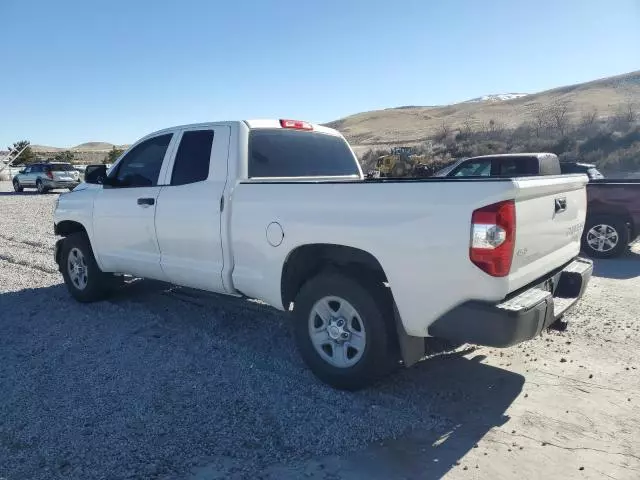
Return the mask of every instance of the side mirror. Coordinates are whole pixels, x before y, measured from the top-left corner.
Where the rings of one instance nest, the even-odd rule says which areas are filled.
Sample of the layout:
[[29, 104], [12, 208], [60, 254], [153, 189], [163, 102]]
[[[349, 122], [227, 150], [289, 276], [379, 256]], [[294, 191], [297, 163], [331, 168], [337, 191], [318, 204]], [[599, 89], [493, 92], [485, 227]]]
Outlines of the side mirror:
[[19, 172], [19, 174], [24, 174], [25, 170], [26, 169], [21, 169]]
[[106, 173], [107, 171], [106, 166], [102, 164], [98, 164], [96, 165], [90, 165], [85, 168], [85, 177], [84, 179], [85, 183], [94, 184], [102, 184], [107, 175]]

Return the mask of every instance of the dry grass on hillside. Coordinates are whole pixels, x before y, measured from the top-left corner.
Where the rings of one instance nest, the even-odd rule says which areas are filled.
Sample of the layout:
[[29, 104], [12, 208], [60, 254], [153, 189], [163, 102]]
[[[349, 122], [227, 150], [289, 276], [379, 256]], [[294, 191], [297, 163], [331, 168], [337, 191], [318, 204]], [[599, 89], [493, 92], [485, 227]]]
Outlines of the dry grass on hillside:
[[608, 116], [616, 114], [630, 104], [640, 105], [640, 71], [576, 85], [563, 87], [507, 101], [468, 103], [463, 103], [438, 107], [405, 107], [360, 113], [327, 124], [341, 131], [354, 146], [373, 146], [399, 144], [415, 144], [437, 135], [444, 126], [451, 129], [462, 129], [466, 124], [472, 124], [476, 129], [492, 120], [508, 128], [512, 128], [527, 122], [535, 122], [536, 111], [555, 103], [566, 103], [568, 107], [567, 116], [572, 123], [578, 123], [583, 115], [597, 111], [598, 116]]

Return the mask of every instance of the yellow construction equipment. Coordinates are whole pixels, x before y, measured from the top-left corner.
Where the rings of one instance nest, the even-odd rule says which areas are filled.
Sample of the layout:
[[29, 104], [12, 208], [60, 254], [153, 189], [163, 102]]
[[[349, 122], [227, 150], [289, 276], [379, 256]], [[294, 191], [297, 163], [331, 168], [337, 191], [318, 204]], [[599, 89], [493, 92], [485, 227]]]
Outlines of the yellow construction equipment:
[[377, 159], [376, 164], [375, 176], [384, 177], [402, 177], [411, 175], [415, 166], [418, 157], [415, 155], [411, 155], [412, 150], [411, 147], [397, 147], [392, 149], [390, 154], [381, 156]]

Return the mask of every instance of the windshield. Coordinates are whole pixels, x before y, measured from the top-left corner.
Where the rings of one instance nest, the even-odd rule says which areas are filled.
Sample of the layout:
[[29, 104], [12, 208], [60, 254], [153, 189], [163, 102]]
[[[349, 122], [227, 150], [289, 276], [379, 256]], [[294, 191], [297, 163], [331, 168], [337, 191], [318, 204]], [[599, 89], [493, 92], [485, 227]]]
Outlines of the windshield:
[[359, 176], [360, 172], [355, 158], [345, 140], [341, 137], [314, 132], [303, 132], [294, 130], [278, 129], [257, 129], [251, 131], [249, 138], [249, 160], [248, 171], [249, 177], [298, 177], [321, 176]]

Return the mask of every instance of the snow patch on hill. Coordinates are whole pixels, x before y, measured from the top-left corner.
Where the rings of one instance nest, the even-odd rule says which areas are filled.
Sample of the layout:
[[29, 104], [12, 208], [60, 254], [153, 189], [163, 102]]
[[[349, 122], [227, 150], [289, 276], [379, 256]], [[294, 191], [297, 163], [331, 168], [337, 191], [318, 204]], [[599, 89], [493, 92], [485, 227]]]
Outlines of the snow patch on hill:
[[462, 103], [494, 102], [504, 101], [516, 99], [522, 97], [529, 95], [525, 93], [503, 93], [501, 94], [495, 94], [487, 95], [475, 98]]

